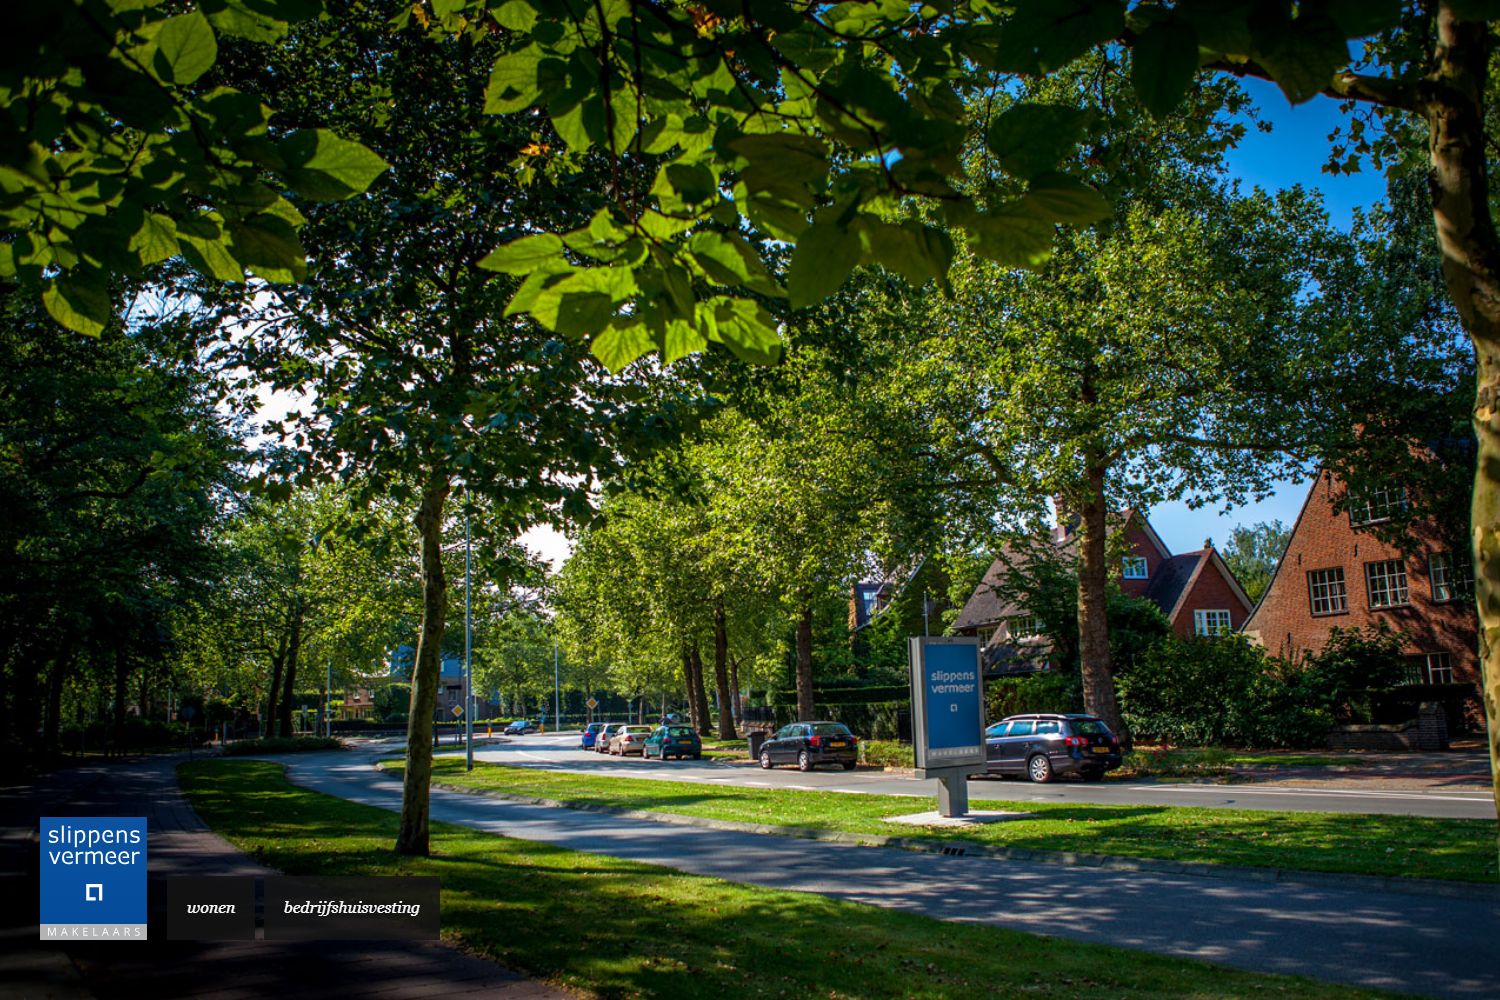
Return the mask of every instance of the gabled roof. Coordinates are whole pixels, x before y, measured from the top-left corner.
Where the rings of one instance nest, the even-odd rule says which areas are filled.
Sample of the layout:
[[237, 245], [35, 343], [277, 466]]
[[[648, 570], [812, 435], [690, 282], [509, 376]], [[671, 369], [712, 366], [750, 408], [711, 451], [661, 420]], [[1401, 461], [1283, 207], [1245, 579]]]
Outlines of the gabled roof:
[[1021, 613], [1021, 609], [1011, 600], [1002, 598], [997, 589], [999, 585], [1009, 573], [1016, 560], [1016, 552], [1013, 546], [1007, 545], [992, 563], [980, 584], [969, 598], [952, 627], [956, 629], [975, 628], [991, 624]]
[[1164, 560], [1148, 583], [1144, 596], [1156, 604], [1171, 618], [1183, 596], [1187, 593], [1190, 583], [1197, 577], [1205, 552], [1199, 551], [1173, 556]]

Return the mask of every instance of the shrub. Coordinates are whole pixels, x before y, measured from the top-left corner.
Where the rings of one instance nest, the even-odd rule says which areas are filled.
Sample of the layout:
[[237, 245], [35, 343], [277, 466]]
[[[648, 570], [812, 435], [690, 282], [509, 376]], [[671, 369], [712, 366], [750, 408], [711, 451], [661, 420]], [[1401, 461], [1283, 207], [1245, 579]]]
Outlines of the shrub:
[[337, 738], [323, 737], [268, 737], [259, 739], [239, 741], [226, 745], [223, 752], [228, 756], [251, 755], [343, 749], [345, 744]]
[[914, 766], [914, 753], [912, 745], [891, 740], [866, 740], [860, 742], [860, 758], [863, 763], [875, 766], [901, 767], [910, 768]]
[[1069, 713], [1083, 711], [1081, 678], [1076, 669], [1044, 672], [1015, 678], [1003, 678], [987, 683], [985, 691], [987, 718], [993, 721], [1015, 714], [1037, 712]]
[[1202, 745], [1242, 740], [1256, 727], [1257, 701], [1262, 692], [1251, 693], [1268, 665], [1263, 652], [1240, 635], [1185, 639], [1172, 636], [1160, 639], [1144, 654], [1138, 668], [1117, 678], [1117, 692], [1123, 717], [1134, 736], [1147, 736], [1179, 744]]

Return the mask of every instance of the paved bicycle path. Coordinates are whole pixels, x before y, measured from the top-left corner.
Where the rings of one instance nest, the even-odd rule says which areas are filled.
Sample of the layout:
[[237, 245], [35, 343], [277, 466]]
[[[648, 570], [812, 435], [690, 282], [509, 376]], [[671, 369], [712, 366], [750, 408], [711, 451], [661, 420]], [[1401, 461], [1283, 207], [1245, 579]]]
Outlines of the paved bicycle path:
[[[810, 892], [947, 919], [988, 923], [1016, 929], [1206, 960], [1253, 970], [1305, 975], [1364, 986], [1454, 997], [1500, 996], [1492, 943], [1500, 926], [1500, 894], [1488, 899], [1430, 898], [1408, 894], [1079, 868], [972, 857], [951, 857], [637, 821], [582, 811], [521, 804], [434, 789], [431, 818], [504, 835], [778, 889]], [[375, 754], [349, 753], [282, 757], [291, 780], [304, 787], [381, 808], [399, 810], [400, 785], [372, 769]]]
[[[175, 769], [181, 756], [82, 767], [45, 774], [32, 786], [0, 789], [0, 850], [8, 916], [0, 930], [0, 995], [8, 998], [204, 998], [242, 1000], [272, 996], [281, 999], [360, 995], [385, 1000], [480, 995], [508, 1000], [572, 1000], [572, 995], [437, 942], [266, 942], [186, 942], [165, 940], [165, 877], [213, 875], [262, 876], [276, 874], [207, 829], [177, 787]], [[64, 946], [37, 940], [37, 817], [42, 816], [146, 816], [152, 938], [145, 942], [71, 942]]]

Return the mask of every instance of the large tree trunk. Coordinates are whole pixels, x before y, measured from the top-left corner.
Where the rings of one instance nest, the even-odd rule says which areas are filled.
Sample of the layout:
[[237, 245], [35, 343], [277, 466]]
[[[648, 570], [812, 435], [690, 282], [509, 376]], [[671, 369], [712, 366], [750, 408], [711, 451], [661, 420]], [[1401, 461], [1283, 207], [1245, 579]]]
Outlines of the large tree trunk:
[[698, 687], [695, 677], [694, 661], [692, 648], [685, 643], [682, 650], [683, 672], [684, 684], [690, 720], [695, 730], [703, 734], [706, 725], [702, 707], [695, 693]]
[[277, 721], [280, 737], [289, 738], [293, 735], [292, 716], [294, 697], [294, 688], [299, 658], [303, 616], [299, 599], [292, 622], [284, 665], [283, 689], [279, 704], [279, 716]]
[[1100, 461], [1088, 461], [1086, 470], [1088, 495], [1080, 511], [1078, 570], [1078, 612], [1079, 654], [1085, 709], [1098, 717], [1128, 746], [1129, 738], [1119, 713], [1115, 695], [1109, 644], [1109, 628], [1107, 618], [1107, 586], [1110, 569], [1107, 558], [1107, 502], [1104, 489], [1105, 469]]
[[702, 734], [706, 734], [710, 726], [710, 716], [709, 703], [705, 687], [704, 668], [700, 650], [696, 644], [691, 648], [690, 656], [692, 667], [692, 685], [691, 696], [695, 704], [695, 717], [694, 727]]
[[287, 648], [287, 636], [284, 631], [278, 642], [278, 646], [272, 653], [272, 673], [267, 702], [265, 732], [265, 736], [274, 736], [278, 715], [277, 711]]
[[714, 663], [718, 708], [718, 734], [720, 739], [736, 739], [728, 672], [728, 647], [726, 613], [722, 595], [716, 597], [714, 608]]
[[738, 658], [730, 656], [730, 677], [732, 706], [735, 719], [742, 721], [744, 717], [738, 667]]
[[441, 670], [441, 648], [446, 614], [446, 583], [442, 560], [443, 510], [450, 488], [446, 475], [433, 479], [425, 489], [416, 519], [420, 537], [423, 590], [423, 612], [412, 677], [407, 746], [400, 825], [395, 847], [399, 854], [424, 855], [429, 854], [429, 794], [432, 764], [433, 721]]
[[1430, 181], [1434, 218], [1448, 291], [1477, 352], [1477, 384], [1473, 421], [1478, 449], [1471, 515], [1484, 708], [1487, 720], [1494, 800], [1500, 816], [1500, 247], [1490, 213], [1484, 130], [1484, 98], [1489, 57], [1489, 27], [1483, 23], [1459, 22], [1446, 2], [1439, 4], [1437, 55], [1423, 110], [1429, 130]]
[[813, 612], [810, 601], [805, 599], [798, 615], [795, 632], [797, 710], [799, 720], [806, 721], [815, 718], [812, 653], [813, 633]]

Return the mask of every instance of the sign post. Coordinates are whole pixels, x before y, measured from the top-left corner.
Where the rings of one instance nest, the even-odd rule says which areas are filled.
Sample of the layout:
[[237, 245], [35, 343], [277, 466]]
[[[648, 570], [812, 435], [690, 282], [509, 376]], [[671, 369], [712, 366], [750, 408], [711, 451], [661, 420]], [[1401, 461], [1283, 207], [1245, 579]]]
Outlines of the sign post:
[[967, 776], [985, 768], [985, 710], [979, 639], [971, 637], [920, 637], [909, 638], [912, 692], [913, 746], [917, 777], [939, 779], [938, 812], [944, 817], [961, 817], [968, 814]]

